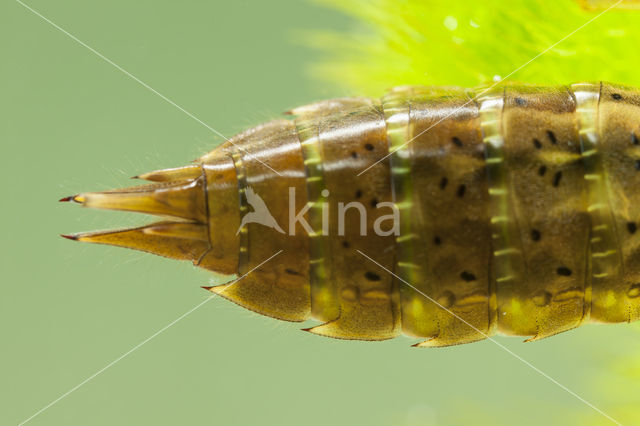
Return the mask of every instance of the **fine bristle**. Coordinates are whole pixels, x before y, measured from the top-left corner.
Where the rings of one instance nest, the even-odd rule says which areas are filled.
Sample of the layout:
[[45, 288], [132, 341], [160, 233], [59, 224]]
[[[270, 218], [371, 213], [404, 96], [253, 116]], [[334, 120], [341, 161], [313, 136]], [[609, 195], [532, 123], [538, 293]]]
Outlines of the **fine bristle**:
[[202, 175], [202, 169], [200, 165], [190, 165], [187, 166], [169, 169], [159, 170], [141, 174], [133, 177], [133, 179], [141, 179], [153, 182], [187, 181], [196, 179]]

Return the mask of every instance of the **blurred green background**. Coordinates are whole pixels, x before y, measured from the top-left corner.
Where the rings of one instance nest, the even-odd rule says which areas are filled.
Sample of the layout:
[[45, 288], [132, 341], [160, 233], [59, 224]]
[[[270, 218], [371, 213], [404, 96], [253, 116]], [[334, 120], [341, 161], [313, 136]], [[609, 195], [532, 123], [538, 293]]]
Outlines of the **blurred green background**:
[[[200, 286], [210, 283], [210, 275], [189, 265], [123, 249], [76, 244], [61, 238], [57, 234], [143, 223], [145, 219], [121, 213], [84, 210], [76, 206], [57, 203], [58, 198], [85, 190], [100, 190], [131, 185], [130, 176], [153, 169], [183, 165], [214, 147], [222, 139], [15, 1], [4, 1], [0, 7], [0, 41], [3, 55], [0, 67], [0, 139], [2, 146], [2, 219], [0, 321], [0, 425], [18, 424], [207, 298]], [[215, 298], [31, 420], [28, 425], [360, 425], [565, 424], [577, 419], [595, 424], [611, 424], [596, 412], [489, 341], [443, 349], [413, 349], [407, 337], [380, 343], [334, 341], [298, 331], [299, 325], [267, 319]], [[309, 78], [305, 67], [319, 55], [296, 40], [300, 30], [343, 29], [352, 24], [346, 17], [301, 0], [245, 1], [101, 2], [31, 0], [27, 4], [226, 136], [272, 118], [293, 106], [347, 93]], [[628, 356], [639, 357], [637, 328], [623, 326], [589, 326], [533, 344], [522, 344], [520, 338], [497, 337], [498, 341], [610, 415], [639, 397], [624, 390], [631, 375], [617, 361]]]

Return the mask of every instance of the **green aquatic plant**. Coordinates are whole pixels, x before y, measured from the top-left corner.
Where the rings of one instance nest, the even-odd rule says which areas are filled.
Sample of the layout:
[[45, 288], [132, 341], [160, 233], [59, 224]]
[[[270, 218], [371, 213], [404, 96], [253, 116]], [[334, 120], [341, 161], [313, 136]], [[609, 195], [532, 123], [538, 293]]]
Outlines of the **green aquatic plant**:
[[[325, 54], [322, 61], [313, 65], [312, 72], [317, 77], [364, 95], [377, 95], [390, 86], [412, 84], [473, 86], [508, 76], [510, 80], [543, 84], [562, 84], [585, 80], [604, 80], [633, 85], [640, 84], [638, 47], [640, 43], [640, 11], [621, 8], [625, 3], [605, 12], [606, 3], [596, 8], [587, 8], [574, 1], [515, 0], [508, 2], [501, 0], [471, 1], [415, 0], [316, 0], [358, 19], [359, 25], [345, 32], [326, 32], [311, 34], [306, 40], [311, 46], [321, 49]], [[556, 45], [529, 63], [533, 59], [552, 45]], [[576, 31], [587, 22], [589, 27]]]

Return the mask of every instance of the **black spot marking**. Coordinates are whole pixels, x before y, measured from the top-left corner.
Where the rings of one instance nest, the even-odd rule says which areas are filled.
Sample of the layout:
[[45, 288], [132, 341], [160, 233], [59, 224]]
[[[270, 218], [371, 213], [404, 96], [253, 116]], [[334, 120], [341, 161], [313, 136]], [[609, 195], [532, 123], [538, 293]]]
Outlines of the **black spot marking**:
[[439, 184], [440, 189], [443, 190], [445, 189], [448, 183], [448, 179], [446, 177], [442, 177]]
[[627, 229], [630, 234], [632, 234], [636, 233], [637, 229], [637, 227], [636, 223], [632, 222], [628, 222], [627, 225]]
[[364, 194], [362, 192], [359, 188], [355, 193], [355, 198], [358, 199]]
[[538, 139], [534, 138], [533, 140], [533, 144], [536, 149], [540, 149], [542, 148], [542, 144]]
[[634, 164], [636, 170], [640, 171], [640, 160], [636, 160]]
[[372, 208], [376, 208], [378, 203], [378, 200], [375, 198], [371, 200], [370, 204]]
[[547, 130], [547, 135], [552, 144], [557, 144], [557, 139], [555, 135], [551, 130]]
[[345, 241], [342, 242], [342, 246], [345, 248], [350, 248], [350, 244], [349, 242], [345, 240]]
[[531, 239], [534, 241], [539, 241], [541, 238], [541, 232], [536, 229], [532, 229], [531, 232]]
[[434, 239], [434, 244], [437, 245], [441, 245], [442, 242], [439, 236], [435, 236]]
[[547, 168], [546, 166], [542, 165], [538, 170], [539, 177], [540, 176], [544, 176], [546, 174]]
[[369, 271], [368, 270], [365, 274], [365, 278], [370, 281], [380, 281], [381, 279], [381, 277], [377, 274], [373, 272]]
[[631, 134], [631, 141], [633, 145], [640, 145], [640, 140], [637, 135], [633, 132]]
[[300, 273], [292, 269], [287, 269], [289, 268], [285, 269], [285, 272], [291, 275], [299, 276], [303, 276]]
[[517, 106], [523, 106], [527, 103], [525, 99], [518, 97], [517, 96], [514, 100]]
[[570, 269], [565, 266], [562, 266], [557, 268], [556, 273], [561, 276], [571, 276], [572, 274], [572, 273], [571, 269]]
[[611, 96], [614, 100], [619, 101], [623, 99], [622, 95], [621, 95], [617, 93], [613, 93]]
[[460, 276], [461, 278], [462, 279], [467, 282], [475, 281], [477, 279], [475, 275], [465, 270], [466, 271], [461, 272]]
[[454, 136], [453, 138], [452, 136], [452, 141], [456, 146], [461, 147], [463, 146], [463, 144], [461, 140], [458, 137]]
[[552, 183], [554, 187], [558, 187], [560, 183], [562, 177], [562, 173], [563, 172], [559, 171], [554, 174], [553, 181]]
[[356, 157], [357, 159], [358, 154], [354, 151], [352, 152], [351, 153], [351, 157], [355, 159]]
[[365, 149], [369, 151], [373, 151], [374, 150], [374, 146], [372, 144], [368, 143], [364, 145]]
[[463, 184], [459, 186], [457, 190], [457, 196], [460, 198], [462, 198], [464, 195], [466, 191], [466, 186]]

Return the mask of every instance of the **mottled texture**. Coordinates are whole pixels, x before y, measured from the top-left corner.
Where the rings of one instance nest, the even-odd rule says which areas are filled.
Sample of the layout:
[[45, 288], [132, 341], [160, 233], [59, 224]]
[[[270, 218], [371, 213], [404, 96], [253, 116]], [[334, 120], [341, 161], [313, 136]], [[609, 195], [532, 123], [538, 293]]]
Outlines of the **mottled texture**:
[[[402, 333], [424, 339], [417, 346], [444, 346], [478, 341], [496, 333], [543, 338], [589, 322], [630, 322], [640, 318], [640, 128], [640, 95], [635, 89], [600, 83], [580, 83], [561, 87], [510, 85], [490, 89], [408, 86], [393, 89], [381, 99], [347, 98], [320, 102], [289, 111], [295, 118], [275, 120], [242, 133], [200, 159], [198, 166], [154, 172], [140, 176], [158, 183], [128, 190], [81, 194], [73, 199], [88, 206], [140, 211], [180, 218], [130, 230], [79, 235], [72, 238], [145, 250], [177, 259], [186, 259], [215, 272], [240, 275], [242, 279], [209, 289], [255, 312], [283, 320], [302, 321], [312, 316], [323, 323], [306, 331], [335, 338], [369, 340], [389, 339]], [[260, 209], [257, 196], [272, 215], [272, 225], [242, 220]]]

